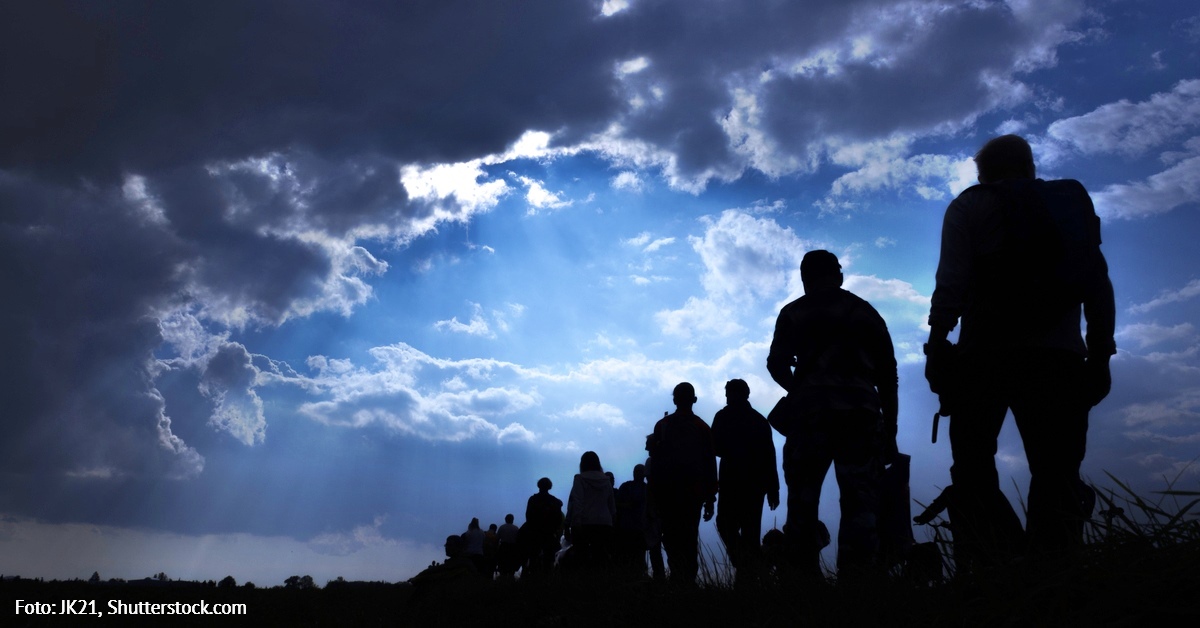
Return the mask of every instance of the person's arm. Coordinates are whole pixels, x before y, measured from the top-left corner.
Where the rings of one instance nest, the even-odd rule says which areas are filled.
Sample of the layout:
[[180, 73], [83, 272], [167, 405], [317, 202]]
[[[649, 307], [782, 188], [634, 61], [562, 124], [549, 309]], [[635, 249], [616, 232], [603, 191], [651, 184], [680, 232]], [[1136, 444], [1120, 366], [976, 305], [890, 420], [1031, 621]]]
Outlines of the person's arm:
[[775, 510], [780, 502], [780, 487], [778, 475], [776, 451], [772, 437], [772, 430], [765, 420], [759, 423], [762, 427], [763, 451], [761, 458], [767, 491], [767, 500], [770, 510]]
[[1115, 300], [1113, 288], [1109, 278], [1107, 263], [1100, 254], [1098, 267], [1084, 300], [1084, 315], [1087, 322], [1086, 343], [1090, 359], [1107, 359], [1116, 353], [1115, 337]]
[[786, 317], [786, 308], [778, 316], [774, 333], [767, 360], [767, 368], [773, 380], [786, 391], [790, 393], [793, 387], [794, 377], [792, 368], [794, 363], [794, 344], [789, 321]]
[[[1087, 324], [1086, 341], [1088, 355], [1086, 363], [1089, 406], [1096, 406], [1110, 393], [1112, 383], [1109, 360], [1116, 352], [1115, 337], [1115, 298], [1106, 260], [1101, 252], [1097, 252], [1097, 260], [1085, 290], [1083, 310]], [[1101, 242], [1099, 219], [1092, 208], [1089, 225], [1094, 231], [1091, 235], [1097, 248]]]
[[716, 497], [718, 490], [718, 478], [716, 458], [714, 451], [711, 429], [707, 427], [700, 418], [696, 417], [696, 421], [705, 428], [703, 430], [707, 447], [703, 459], [702, 479], [705, 489], [703, 518], [706, 522], [711, 519], [714, 513]]
[[875, 384], [879, 395], [885, 435], [885, 445], [884, 464], [890, 464], [898, 453], [897, 439], [898, 429], [898, 370], [893, 343], [887, 328], [886, 323], [878, 313], [874, 311], [876, 343], [872, 358], [875, 365]]
[[944, 216], [938, 265], [935, 277], [935, 287], [931, 300], [931, 307], [928, 321], [931, 328], [929, 344], [939, 343], [946, 340], [956, 325], [964, 309], [971, 267], [970, 243], [968, 238], [965, 192], [950, 204]]

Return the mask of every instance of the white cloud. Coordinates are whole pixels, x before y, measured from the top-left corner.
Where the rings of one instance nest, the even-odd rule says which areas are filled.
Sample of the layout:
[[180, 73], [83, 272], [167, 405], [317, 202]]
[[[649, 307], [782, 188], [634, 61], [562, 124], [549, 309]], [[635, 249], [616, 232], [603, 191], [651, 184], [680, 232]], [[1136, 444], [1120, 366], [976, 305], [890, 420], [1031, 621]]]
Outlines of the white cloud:
[[589, 402], [576, 406], [558, 416], [562, 418], [586, 422], [600, 422], [613, 427], [621, 427], [630, 425], [620, 409], [606, 403]]
[[[169, 479], [182, 479], [196, 477], [203, 471], [205, 464], [205, 458], [194, 448], [186, 444], [181, 438], [174, 434], [171, 428], [171, 419], [164, 414], [160, 412], [155, 428], [155, 434], [159, 447], [163, 450], [169, 451], [174, 457], [170, 462], [165, 474]], [[158, 402], [162, 403], [162, 397], [155, 389], [152, 393]]]
[[1051, 124], [1046, 132], [1049, 137], [1072, 147], [1085, 154], [1102, 153], [1120, 153], [1133, 156], [1149, 151], [1175, 138], [1200, 124], [1200, 79], [1179, 81], [1170, 92], [1153, 94], [1149, 100], [1137, 103], [1124, 100], [1102, 106], [1084, 115], [1057, 121]]
[[630, 280], [636, 285], [642, 286], [649, 285], [653, 283], [658, 283], [670, 281], [670, 277], [661, 276], [657, 275], [645, 276], [635, 274], [630, 276]]
[[1154, 324], [1137, 323], [1124, 326], [1115, 334], [1117, 338], [1123, 340], [1127, 339], [1137, 343], [1140, 348], [1171, 341], [1186, 341], [1195, 337], [1195, 327], [1190, 323], [1183, 323], [1170, 327]]
[[603, 131], [595, 134], [575, 147], [574, 150], [593, 152], [606, 159], [616, 167], [644, 170], [659, 169], [671, 189], [696, 194], [703, 192], [710, 180], [727, 182], [735, 180], [742, 175], [744, 169], [741, 164], [728, 163], [710, 164], [697, 171], [689, 170], [682, 167], [677, 153], [648, 141], [627, 135], [627, 131], [622, 124], [615, 122]]
[[902, 331], [912, 329], [926, 329], [931, 297], [921, 294], [908, 282], [898, 279], [881, 279], [873, 275], [850, 274], [845, 276], [843, 288], [871, 303], [887, 322], [894, 341]]
[[643, 232], [632, 238], [621, 240], [622, 244], [629, 246], [642, 248], [642, 252], [647, 253], [653, 253], [664, 247], [674, 243], [677, 239], [673, 237], [655, 238], [648, 232]]
[[515, 320], [523, 316], [526, 310], [524, 305], [517, 303], [506, 303], [501, 309], [492, 309], [489, 316], [485, 315], [483, 305], [476, 303], [468, 302], [472, 309], [472, 315], [467, 323], [462, 323], [455, 316], [448, 320], [438, 320], [434, 325], [435, 329], [493, 339], [497, 337], [497, 333], [509, 333]]
[[564, 200], [558, 194], [548, 191], [541, 182], [525, 176], [518, 176], [518, 180], [527, 187], [526, 199], [529, 205], [528, 213], [532, 215], [543, 209], [560, 209], [572, 205], [574, 201]]
[[1168, 212], [1182, 206], [1200, 203], [1200, 156], [1193, 156], [1178, 163], [1167, 170], [1151, 176], [1144, 180], [1131, 183], [1110, 185], [1092, 195], [1098, 215], [1108, 220], [1143, 218]]
[[434, 323], [434, 329], [488, 338], [495, 338], [496, 334], [491, 329], [488, 323], [483, 317], [483, 307], [477, 303], [471, 303], [473, 313], [468, 323], [462, 323], [455, 316], [448, 320], [440, 320]]
[[[310, 382], [316, 393], [328, 399], [300, 404], [299, 412], [327, 425], [351, 428], [382, 427], [388, 430], [429, 440], [458, 442], [470, 439], [485, 438], [501, 443], [530, 442], [537, 437], [520, 423], [510, 423], [501, 429], [495, 421], [501, 417], [523, 412], [541, 403], [541, 397], [535, 392], [528, 392], [515, 387], [479, 385], [493, 369], [514, 366], [492, 361], [476, 360], [453, 361], [436, 359], [402, 344], [371, 349], [379, 367], [373, 371], [357, 368], [332, 374], [320, 370]], [[322, 360], [309, 360], [320, 366]]]
[[632, 192], [641, 192], [644, 188], [644, 183], [636, 172], [630, 171], [622, 171], [612, 179], [611, 185], [614, 189], [631, 191]]
[[[489, 359], [448, 360], [433, 357], [403, 343], [369, 350], [377, 362], [371, 369], [356, 367], [348, 362], [315, 355], [307, 361], [315, 373], [310, 377], [297, 376], [294, 382], [319, 399], [300, 404], [298, 412], [326, 425], [356, 429], [376, 427], [432, 441], [492, 440], [499, 443], [527, 442], [554, 449], [554, 439], [543, 439], [530, 411], [545, 406], [549, 398], [562, 402], [563, 391], [583, 386], [618, 387], [627, 395], [635, 391], [669, 391], [678, 381], [691, 381], [704, 390], [719, 391], [730, 373], [754, 373], [767, 346], [762, 343], [747, 343], [723, 353], [714, 360], [654, 360], [636, 352], [621, 358], [608, 357], [555, 369], [523, 367], [517, 364]], [[624, 408], [608, 403], [590, 402], [538, 413], [544, 416], [601, 422], [613, 426], [627, 425]], [[765, 381], [750, 374], [747, 381], [765, 392], [774, 388]], [[503, 418], [520, 416], [520, 422]]]
[[1166, 304], [1184, 301], [1200, 296], [1200, 279], [1194, 279], [1180, 289], [1172, 291], [1164, 291], [1158, 296], [1147, 303], [1139, 304], [1129, 307], [1128, 312], [1136, 314], [1143, 314]]
[[783, 227], [771, 217], [756, 217], [744, 211], [731, 209], [723, 212], [715, 219], [706, 216], [701, 220], [706, 227], [703, 237], [689, 237], [689, 242], [700, 257], [705, 269], [701, 279], [707, 295], [721, 301], [741, 301], [756, 298], [775, 298], [782, 294], [800, 294], [799, 264], [805, 252], [818, 246], [797, 236], [792, 229]]
[[511, 331], [511, 324], [513, 320], [522, 317], [526, 309], [524, 305], [513, 303], [506, 303], [503, 310], [492, 310], [492, 319], [497, 330], [502, 333], [507, 333]]
[[496, 440], [500, 443], [532, 443], [536, 441], [537, 437], [535, 433], [527, 429], [519, 423], [511, 423], [496, 434]]
[[308, 545], [315, 553], [333, 556], [347, 556], [358, 553], [363, 550], [376, 551], [382, 547], [399, 544], [395, 540], [384, 538], [380, 529], [387, 517], [379, 516], [374, 518], [372, 524], [357, 526], [348, 532], [331, 532], [318, 535], [308, 541]]
[[886, 248], [890, 247], [895, 246], [897, 242], [894, 238], [887, 237], [885, 236], [881, 236], [876, 239], [874, 243], [877, 248]]
[[[1195, 409], [1200, 403], [1200, 398], [1195, 390], [1191, 392], [1164, 400], [1129, 405], [1122, 410], [1125, 425], [1129, 426], [1150, 425], [1158, 428], [1182, 425], [1196, 425], [1200, 415]], [[1149, 432], [1142, 432], [1144, 437]], [[1160, 437], [1163, 435], [1155, 433]]]
[[542, 444], [541, 448], [544, 450], [559, 453], [570, 453], [583, 451], [581, 447], [573, 440], [571, 441], [551, 441]]
[[882, 190], [891, 190], [912, 193], [926, 200], [944, 200], [949, 199], [974, 183], [976, 173], [973, 161], [970, 157], [926, 154], [900, 158], [868, 160], [859, 169], [841, 176], [833, 182], [828, 197], [818, 204], [824, 213], [837, 213], [845, 198]]
[[636, 58], [617, 63], [616, 70], [617, 74], [622, 76], [639, 73], [647, 68], [650, 64], [648, 60], [644, 55]]
[[600, 11], [602, 16], [607, 17], [617, 14], [629, 8], [630, 4], [630, 0], [603, 0]]
[[690, 338], [696, 335], [703, 337], [714, 335], [721, 337], [728, 337], [745, 330], [736, 320], [736, 315], [727, 308], [710, 299], [690, 297], [680, 309], [659, 311], [654, 316], [664, 334], [684, 338]]
[[488, 176], [482, 168], [483, 160], [473, 160], [468, 162], [439, 164], [424, 168], [414, 165], [401, 167], [400, 178], [410, 198], [414, 200], [438, 203], [454, 201], [468, 213], [492, 209], [510, 189], [506, 182], [500, 179], [482, 182]]
[[845, 277], [843, 288], [868, 301], [885, 300], [895, 300], [908, 302], [926, 307], [930, 305], [931, 297], [920, 294], [911, 284], [899, 279], [881, 279], [873, 275], [849, 275]]
[[815, 159], [810, 156], [806, 161], [783, 151], [771, 134], [763, 128], [763, 113], [756, 94], [744, 89], [735, 89], [732, 95], [733, 101], [731, 109], [720, 122], [733, 150], [745, 158], [748, 165], [772, 177], [777, 177], [790, 173], [815, 169], [816, 165]]
[[181, 308], [165, 314], [158, 321], [164, 342], [174, 349], [176, 357], [159, 361], [157, 366], [164, 371], [174, 369], [197, 369], [200, 374], [198, 390], [214, 404], [208, 423], [215, 429], [226, 432], [245, 445], [252, 445], [263, 442], [267, 425], [262, 401], [255, 389], [267, 380], [254, 362], [255, 357], [270, 363], [272, 369], [277, 366], [264, 356], [254, 356], [240, 343], [228, 341], [229, 332], [215, 333], [207, 331], [197, 317], [186, 309]]
[[1028, 125], [1025, 121], [1012, 119], [1010, 118], [1001, 123], [995, 130], [995, 135], [1020, 134], [1027, 128]]
[[643, 252], [648, 253], [655, 252], [663, 247], [674, 243], [676, 239], [674, 237], [658, 238], [647, 245], [643, 250]]
[[631, 246], [638, 247], [642, 247], [651, 241], [652, 235], [648, 232], [643, 232], [634, 237], [623, 240], [622, 243]]
[[552, 149], [548, 146], [553, 136], [549, 133], [531, 130], [525, 132], [506, 152], [498, 156], [490, 156], [483, 159], [484, 163], [495, 164], [521, 159], [534, 159], [550, 157], [558, 153], [559, 149]]
[[[690, 339], [695, 334], [725, 337], [744, 331], [743, 317], [757, 318], [762, 307], [777, 304], [786, 297], [794, 298], [803, 292], [798, 266], [805, 252], [821, 246], [797, 236], [792, 229], [783, 227], [771, 217], [753, 215], [764, 212], [730, 209], [715, 218], [708, 216], [701, 219], [705, 227], [704, 235], [688, 237], [693, 249], [699, 256], [704, 268], [701, 278], [704, 295], [689, 297], [681, 308], [656, 312], [655, 318], [664, 334]], [[847, 257], [842, 264], [847, 265], [851, 262]]]

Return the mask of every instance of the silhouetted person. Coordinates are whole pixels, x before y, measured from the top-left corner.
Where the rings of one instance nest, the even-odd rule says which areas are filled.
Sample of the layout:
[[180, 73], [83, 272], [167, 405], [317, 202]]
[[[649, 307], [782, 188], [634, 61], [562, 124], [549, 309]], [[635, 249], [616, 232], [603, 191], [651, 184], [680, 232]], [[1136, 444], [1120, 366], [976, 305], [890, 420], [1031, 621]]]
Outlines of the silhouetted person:
[[646, 563], [645, 558], [647, 547], [646, 529], [647, 525], [647, 492], [645, 465], [639, 464], [633, 468], [633, 479], [621, 484], [616, 495], [617, 513], [615, 524], [615, 541], [616, 551], [621, 567], [627, 569], [635, 576], [644, 576], [646, 572]]
[[560, 547], [563, 525], [562, 502], [548, 492], [553, 486], [550, 479], [543, 477], [537, 482], [538, 492], [530, 497], [527, 503], [526, 520], [521, 530], [528, 560], [527, 568], [522, 576], [545, 577], [551, 573], [556, 553]]
[[613, 533], [613, 523], [616, 513], [615, 495], [612, 488], [613, 480], [604, 472], [598, 454], [589, 450], [580, 457], [580, 472], [574, 476], [573, 485], [569, 496], [565, 521], [568, 539], [572, 544], [574, 557], [578, 565], [586, 569], [596, 569], [608, 564], [611, 549]]
[[776, 455], [770, 424], [749, 402], [750, 388], [744, 380], [732, 379], [725, 386], [727, 405], [714, 416], [711, 430], [715, 454], [720, 458], [719, 473], [719, 498], [716, 517], [716, 527], [740, 581], [760, 570], [760, 540], [764, 498], [772, 511], [779, 506], [779, 481], [776, 463]]
[[698, 531], [702, 510], [704, 521], [712, 520], [717, 489], [717, 468], [710, 427], [691, 411], [697, 400], [693, 385], [683, 382], [673, 389], [673, 401], [677, 408], [676, 412], [658, 421], [647, 443], [653, 470], [649, 477], [649, 492], [655, 510], [661, 521], [662, 545], [666, 552], [672, 581], [685, 584], [695, 584], [698, 568]]
[[474, 563], [480, 574], [488, 573], [486, 569], [485, 544], [486, 538], [486, 534], [481, 528], [478, 518], [472, 518], [466, 531], [461, 535], [464, 545], [463, 550], [463, 554]]
[[[958, 389], [939, 390], [944, 407], [949, 404], [953, 483], [959, 493], [962, 521], [955, 521], [956, 537], [1008, 517], [1011, 506], [1000, 492], [995, 460], [997, 437], [1010, 408], [1021, 435], [1031, 475], [1027, 514], [1027, 537], [1032, 551], [1057, 553], [1082, 543], [1079, 470], [1085, 454], [1089, 409], [1104, 398], [1112, 385], [1108, 359], [1114, 354], [1115, 304], [1106, 263], [1100, 248], [1100, 223], [1086, 190], [1075, 180], [1038, 180], [1029, 143], [1014, 134], [989, 140], [975, 156], [980, 184], [963, 191], [947, 208], [943, 225], [940, 256], [929, 319], [928, 373], [961, 372]], [[949, 343], [947, 336], [961, 319], [957, 348]], [[1080, 311], [1087, 320], [1086, 341], [1080, 330]]]
[[497, 555], [497, 563], [499, 575], [503, 578], [512, 578], [519, 568], [522, 561], [522, 555], [518, 544], [519, 536], [519, 527], [514, 524], [514, 514], [506, 514], [505, 523], [498, 528], [497, 535], [499, 543]]
[[446, 540], [444, 547], [447, 559], [441, 563], [434, 563], [409, 580], [414, 587], [414, 593], [418, 595], [441, 593], [470, 585], [480, 580], [479, 573], [474, 563], [463, 554], [464, 547], [462, 538], [458, 535], [449, 535]]
[[840, 493], [841, 520], [838, 535], [837, 567], [841, 576], [876, 566], [879, 543], [877, 519], [880, 480], [883, 466], [896, 456], [897, 413], [897, 367], [891, 338], [883, 319], [868, 302], [841, 288], [843, 277], [836, 255], [819, 249], [805, 254], [800, 267], [805, 295], [784, 306], [778, 317], [766, 365], [773, 379], [788, 392], [789, 420], [774, 425], [785, 435], [783, 468], [789, 490], [787, 521], [784, 530], [803, 574], [819, 578], [818, 507], [823, 481], [832, 463]]
[[485, 571], [489, 579], [494, 575], [497, 565], [499, 541], [497, 530], [498, 526], [493, 523], [489, 527], [484, 533], [484, 545], [483, 549]]

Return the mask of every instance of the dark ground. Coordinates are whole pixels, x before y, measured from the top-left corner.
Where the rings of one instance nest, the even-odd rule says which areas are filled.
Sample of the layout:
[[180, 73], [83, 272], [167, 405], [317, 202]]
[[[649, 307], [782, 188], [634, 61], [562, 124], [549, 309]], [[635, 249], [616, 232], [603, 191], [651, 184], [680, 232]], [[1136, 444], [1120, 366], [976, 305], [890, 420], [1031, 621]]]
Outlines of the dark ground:
[[[526, 627], [627, 626], [1020, 626], [1192, 626], [1200, 623], [1200, 542], [1188, 541], [1165, 547], [1138, 547], [1132, 542], [1094, 553], [1087, 564], [1068, 569], [1024, 564], [982, 577], [929, 586], [889, 581], [810, 585], [783, 582], [736, 588], [721, 586], [682, 588], [647, 581], [627, 582], [602, 578], [577, 579], [536, 584], [517, 582], [479, 582], [450, 586], [437, 591], [416, 591], [406, 583], [335, 583], [312, 589], [221, 587], [201, 583], [144, 581], [123, 584], [21, 580], [0, 582], [0, 599], [7, 607], [0, 614], [4, 626], [125, 625], [131, 622], [165, 625], [410, 626], [522, 626]], [[117, 616], [109, 614], [109, 600], [157, 603], [242, 603], [248, 608], [245, 616]], [[15, 614], [17, 601], [47, 603], [60, 610], [62, 600], [92, 600], [105, 617]]]

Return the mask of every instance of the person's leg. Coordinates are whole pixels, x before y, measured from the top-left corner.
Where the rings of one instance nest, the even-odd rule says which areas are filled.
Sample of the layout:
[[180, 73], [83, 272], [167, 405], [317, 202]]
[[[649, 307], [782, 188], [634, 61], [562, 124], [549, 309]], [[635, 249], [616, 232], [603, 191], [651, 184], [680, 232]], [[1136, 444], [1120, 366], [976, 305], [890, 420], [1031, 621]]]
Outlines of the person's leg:
[[654, 580], [663, 580], [665, 576], [661, 528], [661, 519], [656, 515], [648, 514], [644, 529], [646, 547], [649, 554], [649, 560]]
[[1022, 438], [1031, 475], [1028, 497], [1027, 530], [1031, 551], [1056, 553], [1082, 544], [1082, 528], [1085, 515], [1081, 507], [1079, 470], [1086, 451], [1086, 438], [1088, 426], [1088, 410], [1083, 399], [1083, 358], [1067, 352], [1045, 351], [1020, 369], [1014, 364], [1013, 414]]
[[694, 503], [683, 508], [679, 530], [680, 578], [675, 577], [676, 570], [672, 567], [672, 579], [687, 584], [695, 584], [699, 566], [699, 525], [701, 517], [702, 505], [698, 503]]
[[953, 462], [951, 476], [955, 489], [956, 517], [952, 518], [956, 569], [963, 571], [970, 570], [975, 563], [992, 564], [1007, 561], [1016, 549], [1010, 545], [1004, 532], [1010, 522], [1016, 519], [1015, 511], [1001, 491], [995, 463], [998, 437], [1008, 410], [1008, 401], [1002, 392], [1005, 387], [1003, 368], [995, 358], [976, 358], [964, 361], [964, 394], [955, 414], [951, 417], [949, 431]]
[[741, 536], [745, 550], [752, 556], [757, 556], [761, 550], [761, 543], [763, 506], [765, 502], [765, 494], [759, 491], [746, 491], [741, 513], [742, 515], [740, 520]]
[[662, 528], [662, 544], [667, 556], [667, 563], [672, 581], [688, 583], [694, 583], [698, 569], [698, 528], [701, 511], [700, 505], [676, 500], [674, 503], [661, 504], [659, 510]]
[[853, 572], [861, 573], [876, 568], [879, 546], [879, 540], [877, 516], [879, 507], [878, 495], [882, 469], [881, 427], [880, 418], [876, 413], [848, 412], [838, 418], [830, 430], [834, 433], [834, 469], [839, 488], [841, 522], [839, 527], [837, 564], [840, 575], [849, 575]]
[[819, 515], [819, 500], [824, 479], [833, 460], [830, 440], [828, 435], [810, 425], [804, 432], [789, 437], [784, 447], [784, 472], [788, 490], [787, 504], [788, 508], [784, 529], [790, 553], [803, 576], [822, 577], [819, 560], [820, 547], [817, 540], [817, 526]]
[[735, 484], [721, 485], [717, 516], [717, 528], [731, 563], [736, 568], [741, 569], [746, 561], [754, 562], [760, 546], [762, 507], [764, 498], [763, 494], [745, 486]]
[[737, 574], [744, 581], [747, 577], [753, 581], [759, 576], [763, 568], [761, 545], [763, 504], [765, 500], [765, 494], [759, 491], [745, 490], [741, 502], [739, 528], [740, 536], [739, 540], [741, 556]]
[[730, 486], [721, 486], [718, 498], [716, 518], [716, 527], [730, 562], [736, 568], [739, 564], [742, 553], [740, 517], [741, 502], [736, 487]]

